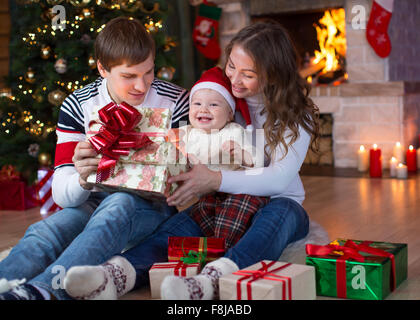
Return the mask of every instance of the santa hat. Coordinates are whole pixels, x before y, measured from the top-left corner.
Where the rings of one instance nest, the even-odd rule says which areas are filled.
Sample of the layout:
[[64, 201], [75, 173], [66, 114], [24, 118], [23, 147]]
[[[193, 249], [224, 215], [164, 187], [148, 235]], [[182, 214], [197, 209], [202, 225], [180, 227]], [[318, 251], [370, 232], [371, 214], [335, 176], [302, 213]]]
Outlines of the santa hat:
[[201, 77], [195, 84], [191, 89], [189, 98], [191, 103], [191, 99], [193, 95], [197, 90], [204, 89], [211, 89], [216, 91], [223, 96], [228, 103], [234, 114], [236, 109], [239, 110], [245, 121], [247, 126], [245, 127], [248, 129], [252, 129], [251, 119], [249, 111], [248, 105], [245, 99], [241, 98], [237, 98], [233, 96], [231, 88], [231, 84], [229, 78], [224, 75], [223, 71], [218, 67], [213, 67], [203, 73]]

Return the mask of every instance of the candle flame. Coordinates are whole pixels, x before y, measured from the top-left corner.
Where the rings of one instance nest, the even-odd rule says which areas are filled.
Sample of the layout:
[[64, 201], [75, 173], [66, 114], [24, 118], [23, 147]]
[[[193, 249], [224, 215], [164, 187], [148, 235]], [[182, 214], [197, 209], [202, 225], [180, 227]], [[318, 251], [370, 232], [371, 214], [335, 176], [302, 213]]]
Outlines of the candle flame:
[[396, 142], [396, 146], [400, 147], [401, 143], [400, 145], [400, 142]]
[[376, 150], [378, 146], [376, 145], [378, 144], [373, 144], [373, 148]]
[[365, 149], [364, 145], [361, 145], [359, 149], [360, 151], [364, 151]]
[[411, 151], [415, 148], [411, 145], [409, 147], [410, 152]]
[[400, 168], [402, 168], [404, 165], [401, 163], [399, 163], [398, 166]]
[[391, 160], [391, 162], [396, 162], [398, 160], [394, 157], [392, 157]]

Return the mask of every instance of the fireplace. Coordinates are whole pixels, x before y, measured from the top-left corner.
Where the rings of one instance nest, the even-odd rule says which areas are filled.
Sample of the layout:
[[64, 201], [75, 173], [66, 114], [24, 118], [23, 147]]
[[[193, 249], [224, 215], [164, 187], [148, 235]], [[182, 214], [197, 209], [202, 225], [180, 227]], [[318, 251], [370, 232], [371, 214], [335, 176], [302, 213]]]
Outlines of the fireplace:
[[278, 19], [289, 30], [303, 61], [307, 52], [312, 55], [313, 40], [308, 40], [307, 36], [316, 37], [315, 31], [305, 31], [305, 36], [299, 35], [328, 10], [341, 8], [345, 14], [345, 32], [346, 50], [343, 59], [344, 79], [313, 83], [311, 97], [318, 106], [321, 113], [332, 117], [332, 142], [333, 164], [337, 167], [357, 167], [357, 151], [362, 144], [369, 149], [375, 142], [382, 149], [383, 167], [387, 168], [393, 147], [397, 141], [408, 147], [409, 143], [419, 148], [420, 109], [420, 44], [418, 40], [420, 1], [404, 0], [396, 1], [388, 31], [392, 45], [392, 53], [384, 59], [377, 56], [366, 39], [366, 26], [373, 0], [284, 0], [268, 1], [251, 0], [245, 1], [249, 6], [249, 17], [253, 21], [267, 17]]

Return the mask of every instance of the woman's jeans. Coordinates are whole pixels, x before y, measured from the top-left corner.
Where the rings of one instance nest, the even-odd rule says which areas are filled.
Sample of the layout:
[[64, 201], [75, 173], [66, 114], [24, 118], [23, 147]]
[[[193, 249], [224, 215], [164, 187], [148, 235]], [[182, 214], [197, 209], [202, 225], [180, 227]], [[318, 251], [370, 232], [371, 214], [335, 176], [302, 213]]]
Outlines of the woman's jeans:
[[[288, 198], [274, 198], [254, 215], [251, 226], [241, 239], [231, 248], [226, 252], [225, 256], [233, 261], [242, 269], [265, 259], [270, 260], [278, 260], [283, 251], [289, 243], [302, 239], [307, 235], [309, 228], [309, 220], [306, 212], [300, 204]], [[149, 283], [148, 272], [153, 263], [167, 261], [168, 241], [168, 236], [203, 236], [199, 226], [187, 215], [190, 208], [173, 216], [160, 226], [149, 238], [122, 254], [135, 268], [137, 274], [135, 288]]]
[[70, 267], [78, 265], [97, 265], [103, 263], [115, 254], [121, 253], [123, 249], [135, 245], [153, 233], [160, 224], [176, 212], [175, 207], [170, 207], [165, 204], [152, 203], [137, 196], [126, 193], [119, 192], [110, 195], [106, 193], [92, 193], [89, 199], [81, 206], [74, 208], [66, 208], [30, 226], [21, 240], [11, 251], [7, 258], [0, 262], [0, 278], [5, 278], [9, 280], [26, 278], [27, 282], [43, 288], [54, 294], [59, 299], [69, 299], [63, 288], [63, 282], [65, 273]]

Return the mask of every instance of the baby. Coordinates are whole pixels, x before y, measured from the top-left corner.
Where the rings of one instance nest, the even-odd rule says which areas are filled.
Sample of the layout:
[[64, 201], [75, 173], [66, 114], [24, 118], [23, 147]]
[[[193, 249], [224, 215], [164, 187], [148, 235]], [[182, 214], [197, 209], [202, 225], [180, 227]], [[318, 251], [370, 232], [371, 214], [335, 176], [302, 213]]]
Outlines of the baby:
[[[194, 155], [202, 164], [206, 164], [211, 170], [235, 170], [254, 166], [251, 143], [247, 143], [246, 130], [240, 125], [233, 122], [235, 109], [238, 108], [250, 125], [250, 118], [246, 100], [233, 98], [229, 80], [223, 73], [222, 69], [215, 67], [203, 73], [200, 79], [192, 88], [190, 94], [190, 102], [189, 119], [191, 124], [178, 129], [181, 137], [180, 146], [181, 151]], [[226, 247], [230, 248], [240, 239], [250, 225], [252, 216], [263, 206], [268, 203], [270, 197], [260, 197], [243, 194], [229, 194], [217, 192], [202, 197], [192, 207], [190, 215], [201, 228], [205, 236], [225, 238]]]

